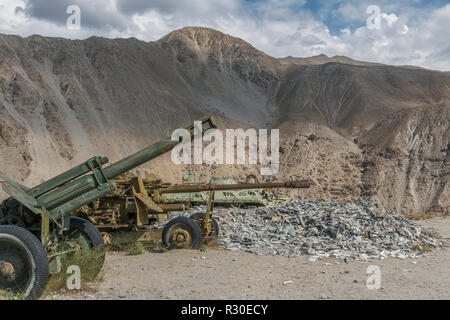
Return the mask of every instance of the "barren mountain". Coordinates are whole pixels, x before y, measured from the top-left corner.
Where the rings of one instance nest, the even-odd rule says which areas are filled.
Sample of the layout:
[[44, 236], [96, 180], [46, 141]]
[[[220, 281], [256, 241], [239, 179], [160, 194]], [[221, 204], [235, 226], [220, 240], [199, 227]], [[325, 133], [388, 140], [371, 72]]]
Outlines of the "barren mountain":
[[345, 64], [353, 65], [368, 66], [382, 66], [382, 64], [378, 63], [367, 62], [355, 60], [348, 57], [342, 56], [337, 56], [329, 57], [325, 54], [321, 54], [316, 56], [304, 58], [298, 58], [290, 56], [280, 59], [281, 60], [299, 65], [319, 65], [334, 62]]
[[[450, 211], [449, 145], [450, 137], [450, 73], [362, 62], [345, 57], [325, 57], [274, 59], [244, 41], [208, 28], [188, 27], [173, 32], [155, 42], [145, 42], [134, 39], [106, 39], [93, 37], [85, 40], [69, 40], [60, 38], [0, 36], [0, 169], [26, 185], [32, 185], [57, 174], [97, 154], [105, 155], [114, 161], [166, 136], [173, 130], [207, 114], [217, 115], [220, 128], [280, 128], [280, 156], [281, 166], [278, 175], [259, 179], [281, 180], [295, 177], [312, 179], [316, 184], [312, 189], [295, 192], [303, 198], [369, 198], [403, 211]], [[213, 175], [232, 175], [241, 178], [248, 174], [260, 174], [256, 165], [175, 166], [166, 155], [144, 167], [171, 182], [180, 181], [182, 171], [196, 171], [203, 182]], [[318, 139], [308, 139], [314, 133]]]

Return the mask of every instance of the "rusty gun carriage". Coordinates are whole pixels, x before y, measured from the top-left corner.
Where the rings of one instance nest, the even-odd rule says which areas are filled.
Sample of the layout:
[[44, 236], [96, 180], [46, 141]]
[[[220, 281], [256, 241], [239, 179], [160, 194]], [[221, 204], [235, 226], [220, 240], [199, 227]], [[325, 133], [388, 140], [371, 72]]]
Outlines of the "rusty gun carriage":
[[[137, 236], [133, 237], [138, 241], [146, 242], [156, 240], [162, 240], [163, 244], [170, 248], [199, 248], [202, 242], [207, 242], [219, 235], [219, 225], [213, 217], [213, 209], [215, 202], [215, 194], [219, 192], [282, 188], [309, 188], [310, 182], [303, 180], [299, 181], [252, 183], [216, 184], [211, 183], [195, 184], [173, 184], [163, 183], [160, 179], [152, 178], [143, 178], [129, 174], [119, 177], [115, 181], [118, 186], [115, 192], [101, 198], [77, 211], [76, 215], [89, 220], [102, 231], [107, 232], [114, 237], [114, 231], [135, 231]], [[189, 232], [173, 226], [173, 219], [161, 230], [152, 227], [153, 223], [169, 220], [171, 211], [184, 211], [191, 206], [191, 202], [206, 202], [206, 212], [197, 214], [189, 217], [196, 222], [201, 228], [193, 227]], [[195, 195], [203, 192], [208, 193], [207, 199], [195, 197]], [[180, 195], [185, 194], [189, 196], [171, 198], [170, 195]], [[250, 202], [247, 197], [245, 202]]]

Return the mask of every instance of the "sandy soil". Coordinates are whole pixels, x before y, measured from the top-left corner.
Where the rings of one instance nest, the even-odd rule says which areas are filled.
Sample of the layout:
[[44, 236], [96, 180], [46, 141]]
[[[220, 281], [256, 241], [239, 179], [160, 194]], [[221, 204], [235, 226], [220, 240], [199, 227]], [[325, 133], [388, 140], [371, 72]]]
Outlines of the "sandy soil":
[[[203, 252], [190, 250], [176, 250], [164, 253], [147, 253], [137, 256], [128, 256], [122, 253], [109, 254], [106, 261], [104, 279], [90, 290], [59, 294], [46, 298], [51, 299], [450, 299], [450, 278], [448, 274], [450, 258], [450, 251], [446, 245], [429, 256], [416, 259], [397, 259], [373, 260], [368, 262], [356, 261], [345, 262], [337, 259], [325, 259], [312, 262], [308, 261], [308, 256], [289, 258], [278, 256], [261, 256], [240, 252], [235, 252], [214, 248]], [[450, 219], [434, 218], [420, 223], [439, 232], [442, 238], [450, 238]], [[369, 265], [378, 265], [381, 271], [381, 289], [368, 289], [366, 283], [368, 276], [366, 272]]]

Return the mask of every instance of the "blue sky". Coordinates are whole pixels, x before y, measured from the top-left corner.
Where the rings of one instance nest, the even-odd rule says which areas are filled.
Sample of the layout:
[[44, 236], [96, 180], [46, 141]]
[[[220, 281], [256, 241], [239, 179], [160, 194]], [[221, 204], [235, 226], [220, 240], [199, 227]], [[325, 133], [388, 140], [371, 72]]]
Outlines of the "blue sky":
[[[329, 29], [331, 34], [336, 35], [340, 34], [342, 29], [347, 28], [351, 30], [361, 27], [365, 23], [367, 16], [365, 16], [364, 8], [366, 8], [370, 5], [377, 5], [381, 8], [389, 8], [389, 13], [393, 13], [397, 15], [406, 14], [421, 16], [426, 14], [430, 11], [444, 6], [450, 2], [445, 0], [438, 0], [394, 1], [376, 1], [372, 0], [368, 1], [352, 1], [332, 0], [326, 1], [312, 0], [304, 1], [301, 0], [297, 1], [278, 1], [295, 12], [308, 12], [316, 19], [323, 22]], [[347, 17], [340, 12], [340, 9], [349, 5], [360, 8], [360, 14], [351, 18]], [[270, 2], [267, 0], [244, 0], [245, 4], [250, 9], [256, 5], [260, 5]]]
[[324, 22], [329, 27], [331, 34], [339, 34], [341, 29], [348, 28], [354, 30], [360, 27], [365, 23], [366, 17], [362, 14], [354, 20], [346, 18], [344, 15], [339, 12], [339, 9], [346, 5], [350, 4], [356, 7], [359, 5], [364, 8], [367, 8], [370, 4], [377, 5], [381, 8], [389, 8], [389, 12], [397, 15], [398, 16], [404, 13], [412, 11], [416, 15], [425, 15], [427, 10], [434, 9], [445, 6], [449, 1], [440, 0], [422, 1], [340, 1], [333, 0], [329, 1], [323, 1], [311, 0], [300, 6], [296, 6], [295, 10], [310, 10], [316, 18]]
[[[210, 27], [246, 40], [257, 48], [275, 57], [297, 56], [302, 57], [324, 54], [329, 56], [344, 55], [356, 59], [398, 65], [416, 65], [433, 69], [450, 71], [450, 1], [435, 0], [427, 1], [417, 0], [409, 1], [365, 0], [359, 1], [273, 0], [90, 0], [0, 0], [0, 32], [25, 36], [37, 33], [41, 35], [83, 39], [93, 35], [111, 38], [120, 37], [133, 37], [146, 41], [153, 41], [176, 29], [192, 25]], [[67, 7], [74, 4], [80, 7], [81, 15], [80, 30], [68, 29], [66, 22], [69, 16], [66, 12]], [[379, 7], [379, 24], [377, 28], [369, 28], [367, 8], [372, 5]]]

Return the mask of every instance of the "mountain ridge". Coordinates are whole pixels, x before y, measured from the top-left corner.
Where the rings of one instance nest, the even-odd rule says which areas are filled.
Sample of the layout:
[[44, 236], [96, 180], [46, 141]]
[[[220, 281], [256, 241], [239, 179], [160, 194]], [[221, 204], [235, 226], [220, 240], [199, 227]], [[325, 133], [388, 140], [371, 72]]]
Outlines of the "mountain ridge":
[[[312, 198], [346, 198], [366, 197], [401, 210], [448, 210], [448, 156], [440, 151], [445, 149], [450, 136], [448, 123], [441, 123], [438, 130], [431, 130], [429, 124], [423, 128], [432, 138], [433, 148], [426, 148], [427, 138], [418, 137], [422, 150], [404, 159], [408, 145], [401, 140], [390, 142], [379, 128], [384, 127], [400, 136], [405, 129], [399, 123], [417, 123], [418, 119], [446, 119], [450, 103], [450, 73], [361, 62], [345, 57], [331, 57], [336, 60], [323, 63], [314, 58], [293, 58], [297, 63], [271, 57], [242, 40], [209, 28], [187, 27], [170, 33], [155, 42], [145, 42], [134, 38], [114, 39], [91, 37], [85, 40], [74, 40], [36, 36], [26, 37], [0, 35], [0, 163], [3, 171], [26, 184], [36, 184], [97, 154], [109, 155], [111, 160], [115, 161], [170, 134], [169, 130], [180, 127], [207, 114], [216, 115], [222, 128], [231, 127], [282, 128], [283, 148], [292, 152], [281, 154], [281, 168], [278, 180], [302, 173], [299, 178], [312, 178], [317, 186], [303, 195]], [[160, 172], [163, 178], [178, 182], [184, 170], [197, 170], [200, 177], [207, 179], [213, 175], [233, 174], [240, 178], [247, 173], [257, 173], [256, 167], [248, 166], [240, 167], [175, 167], [166, 156], [145, 167]], [[393, 176], [398, 183], [389, 185], [381, 174]], [[316, 144], [306, 139], [314, 132], [319, 138]], [[413, 168], [414, 175], [407, 174], [399, 164]], [[404, 114], [404, 120], [392, 121], [396, 114]], [[427, 170], [414, 169], [414, 163], [421, 163]], [[376, 171], [366, 167], [373, 161]], [[398, 148], [401, 152], [391, 154], [389, 150]], [[312, 163], [300, 161], [302, 156]], [[430, 191], [430, 202], [425, 198]]]

